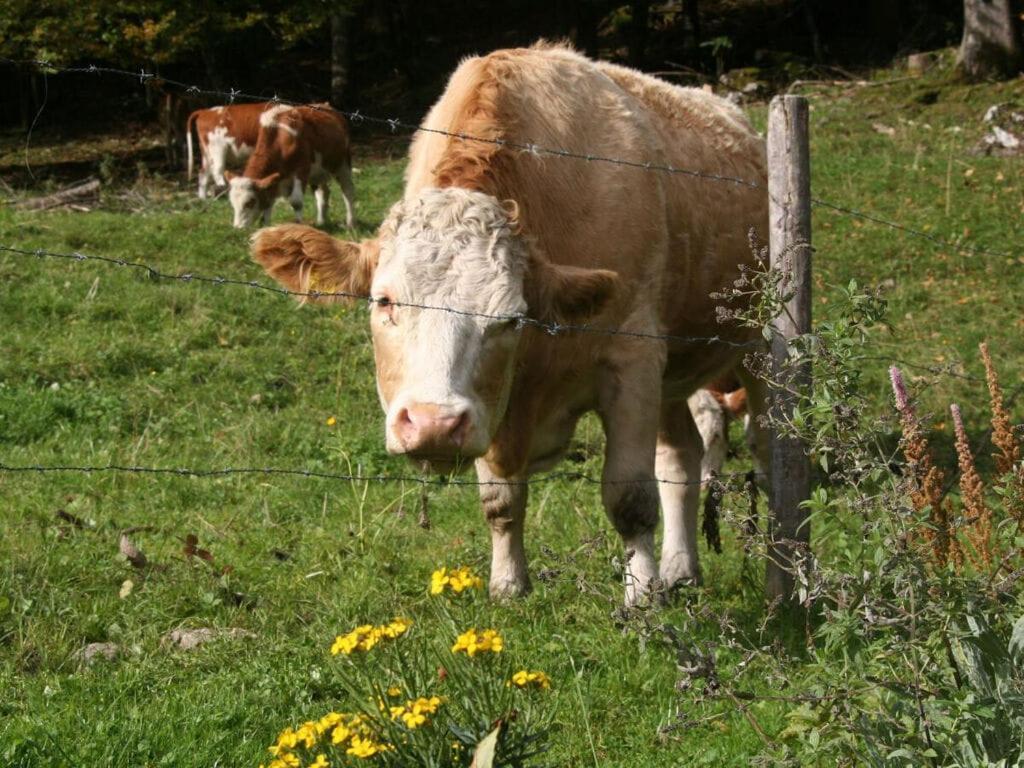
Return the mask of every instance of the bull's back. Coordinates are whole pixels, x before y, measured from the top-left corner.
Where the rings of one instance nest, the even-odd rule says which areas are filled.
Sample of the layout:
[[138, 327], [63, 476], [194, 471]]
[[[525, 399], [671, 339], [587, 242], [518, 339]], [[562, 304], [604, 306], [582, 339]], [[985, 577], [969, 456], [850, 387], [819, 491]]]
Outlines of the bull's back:
[[327, 103], [298, 108], [302, 121], [300, 131], [308, 145], [309, 151], [320, 156], [323, 167], [332, 172], [351, 163], [350, 141], [347, 122], [342, 114], [334, 111]]

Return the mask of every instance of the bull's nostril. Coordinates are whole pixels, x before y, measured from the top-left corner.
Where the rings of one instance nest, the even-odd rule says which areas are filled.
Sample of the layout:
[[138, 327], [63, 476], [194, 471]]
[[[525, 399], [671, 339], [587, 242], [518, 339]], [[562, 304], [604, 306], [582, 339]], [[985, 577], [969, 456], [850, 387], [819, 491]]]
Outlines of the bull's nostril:
[[401, 408], [397, 414], [395, 420], [396, 426], [403, 428], [414, 423], [407, 408]]
[[469, 413], [466, 411], [457, 416], [454, 421], [451, 428], [450, 435], [452, 440], [457, 446], [461, 447], [468, 436], [470, 424]]

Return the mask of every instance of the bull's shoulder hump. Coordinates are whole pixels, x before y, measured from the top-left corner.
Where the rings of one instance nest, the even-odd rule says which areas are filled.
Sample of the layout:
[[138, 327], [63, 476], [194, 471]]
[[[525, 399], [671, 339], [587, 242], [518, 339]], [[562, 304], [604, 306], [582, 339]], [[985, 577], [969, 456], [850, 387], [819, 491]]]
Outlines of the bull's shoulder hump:
[[745, 113], [732, 102], [700, 88], [678, 86], [630, 68], [605, 62], [595, 62], [595, 66], [621, 88], [628, 92], [652, 110], [671, 122], [687, 126], [702, 125], [719, 131], [724, 129], [740, 137], [760, 141], [759, 137]]

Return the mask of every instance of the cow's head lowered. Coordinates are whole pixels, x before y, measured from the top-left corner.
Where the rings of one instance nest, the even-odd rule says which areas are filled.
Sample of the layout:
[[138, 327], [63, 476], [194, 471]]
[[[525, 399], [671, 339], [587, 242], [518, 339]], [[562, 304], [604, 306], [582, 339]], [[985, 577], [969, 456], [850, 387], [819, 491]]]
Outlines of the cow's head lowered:
[[601, 310], [613, 293], [618, 279], [614, 272], [554, 265], [538, 254], [518, 232], [507, 209], [492, 196], [459, 188], [427, 189], [414, 198], [395, 205], [376, 239], [357, 244], [340, 241], [307, 226], [287, 225], [260, 230], [252, 239], [253, 257], [281, 284], [294, 291], [342, 292], [369, 296], [378, 390], [386, 417], [386, 445], [389, 452], [432, 463], [438, 469], [450, 469], [461, 460], [485, 454], [506, 412], [523, 326], [516, 318], [527, 317], [545, 322], [583, 322]]

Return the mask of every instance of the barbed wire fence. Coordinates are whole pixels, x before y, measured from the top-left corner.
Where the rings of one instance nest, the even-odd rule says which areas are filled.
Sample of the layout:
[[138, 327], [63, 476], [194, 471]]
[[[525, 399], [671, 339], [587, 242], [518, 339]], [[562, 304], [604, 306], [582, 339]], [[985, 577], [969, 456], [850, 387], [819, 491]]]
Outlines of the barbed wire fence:
[[[691, 177], [767, 191], [767, 185], [758, 181], [702, 170], [649, 161], [612, 157], [563, 148], [549, 147], [532, 142], [483, 137], [410, 122], [394, 117], [384, 117], [355, 110], [336, 109], [325, 104], [301, 102], [274, 95], [260, 95], [233, 88], [227, 90], [203, 87], [142, 70], [136, 71], [94, 64], [74, 67], [57, 67], [48, 61], [36, 59], [15, 59], [0, 57], [0, 62], [15, 66], [32, 67], [49, 77], [71, 74], [106, 75], [136, 80], [141, 85], [157, 83], [179, 89], [185, 95], [222, 98], [229, 104], [237, 102], [268, 102], [285, 106], [303, 106], [320, 110], [329, 110], [342, 115], [355, 124], [365, 123], [385, 127], [392, 133], [402, 131], [412, 134], [419, 132], [435, 134], [470, 142], [489, 144], [530, 154], [610, 164], [646, 171]], [[1013, 258], [1022, 254], [1020, 247], [1000, 249], [966, 245], [863, 210], [817, 197], [811, 197], [812, 205], [842, 215], [870, 222], [963, 254]]]
[[[339, 112], [354, 124], [374, 125], [387, 129], [390, 134], [427, 132], [463, 141], [485, 143], [526, 154], [600, 163], [767, 191], [767, 184], [735, 176], [643, 160], [613, 157], [522, 141], [477, 136], [365, 113], [359, 110], [337, 110], [325, 104], [311, 104], [279, 97], [253, 94], [234, 87], [226, 90], [198, 86], [153, 73], [99, 65], [59, 67], [42, 59], [13, 59], [0, 57], [0, 62], [13, 66], [34, 68], [46, 77], [68, 75], [109, 76], [138, 81], [139, 86], [155, 84], [176, 89], [184, 95], [222, 99], [228, 104], [240, 102], [265, 102]], [[20, 473], [68, 472], [167, 475], [202, 478], [241, 475], [275, 475], [345, 481], [396, 482], [432, 485], [466, 486], [500, 484], [508, 481], [481, 482], [459, 478], [431, 478], [421, 475], [350, 475], [313, 470], [264, 467], [189, 468], [167, 468], [124, 465], [11, 465], [0, 463], [0, 471]], [[98, 263], [140, 271], [152, 279], [195, 285], [228, 286], [288, 297], [310, 299], [344, 298], [369, 302], [379, 301], [370, 295], [328, 291], [296, 291], [251, 280], [190, 272], [171, 274], [147, 263], [77, 251], [70, 252], [0, 243], [0, 253], [27, 257]], [[522, 315], [490, 315], [449, 307], [399, 302], [395, 305], [500, 321], [514, 321], [519, 328], [533, 328], [551, 335], [585, 333], [678, 343], [756, 348], [765, 345], [761, 339], [739, 341], [716, 335], [703, 337], [648, 333], [580, 324], [547, 323]], [[1014, 259], [1020, 250], [975, 246], [942, 237], [860, 209], [812, 196], [809, 204], [835, 214], [865, 221], [962, 254]], [[534, 484], [576, 480], [588, 484], [616, 483], [577, 472], [553, 472], [511, 484]], [[885, 361], [981, 384], [986, 379], [938, 366], [926, 366], [885, 357]], [[703, 481], [676, 481], [654, 478], [649, 482], [688, 485]], [[749, 478], [751, 473], [736, 473], [735, 477]], [[718, 480], [729, 480], [732, 476], [720, 475]]]

